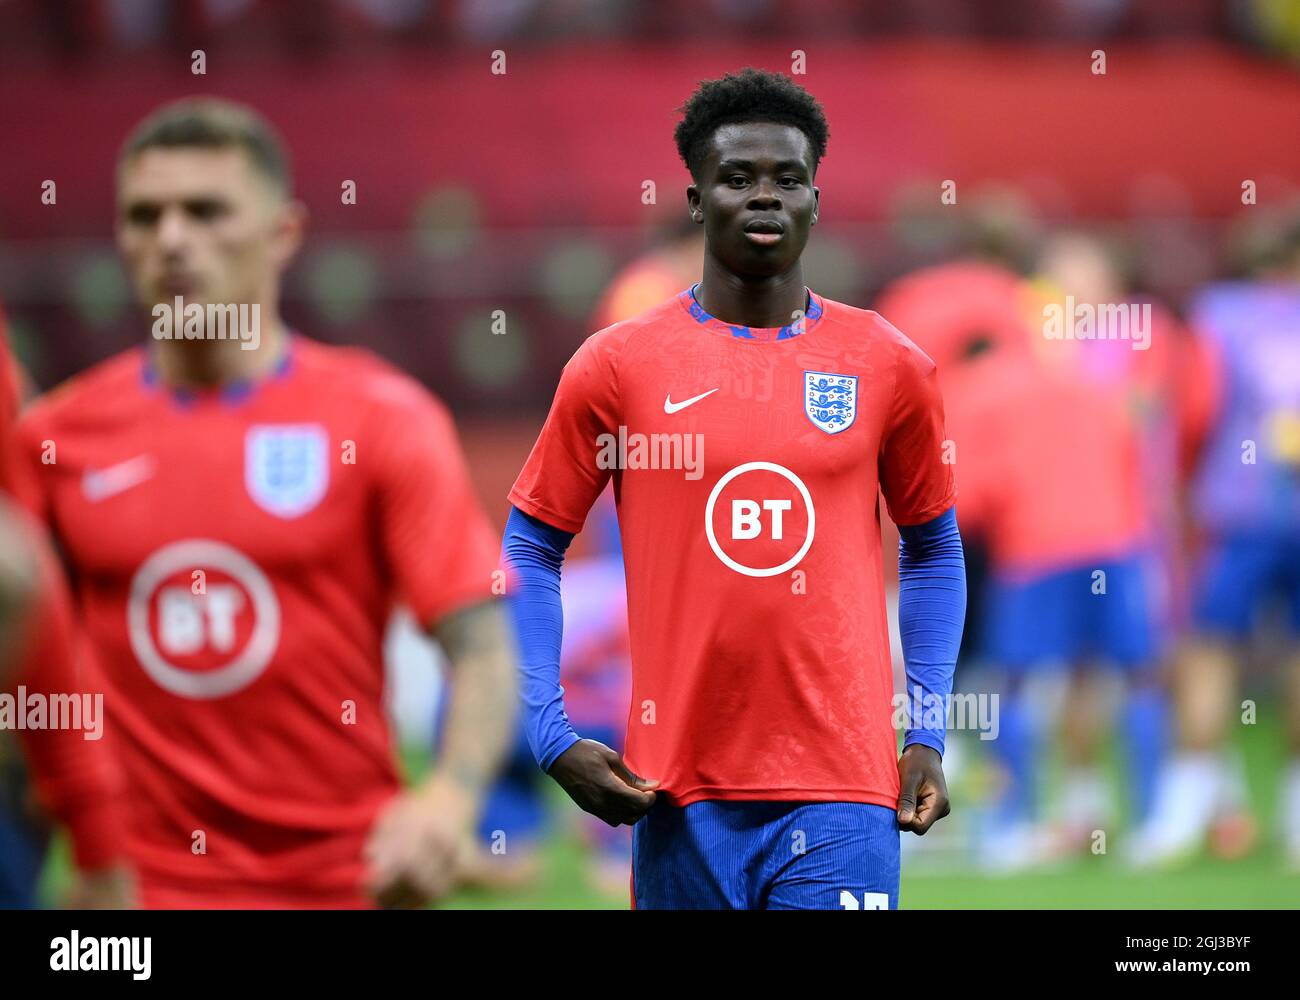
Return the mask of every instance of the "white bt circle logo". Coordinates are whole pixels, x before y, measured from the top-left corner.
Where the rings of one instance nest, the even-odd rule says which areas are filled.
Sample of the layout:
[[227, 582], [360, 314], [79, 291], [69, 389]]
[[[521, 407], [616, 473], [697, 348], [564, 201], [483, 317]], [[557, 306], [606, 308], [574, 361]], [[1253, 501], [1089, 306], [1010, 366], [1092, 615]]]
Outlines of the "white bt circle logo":
[[277, 648], [280, 629], [280, 608], [272, 585], [256, 564], [233, 547], [213, 540], [195, 539], [169, 544], [148, 557], [133, 577], [127, 611], [128, 630], [132, 648], [143, 670], [164, 689], [183, 697], [203, 699], [223, 697], [245, 688], [263, 672]]
[[[815, 528], [815, 512], [810, 492], [799, 477], [781, 465], [763, 461], [754, 461], [734, 468], [721, 477], [710, 493], [705, 513], [706, 534], [712, 550], [723, 563], [736, 572], [753, 577], [775, 576], [790, 571], [805, 557], [813, 541]], [[793, 553], [775, 565], [757, 566], [747, 564], [734, 557], [745, 547], [736, 543], [759, 542], [765, 551], [785, 552], [793, 547], [793, 537], [806, 513], [803, 542]], [[792, 485], [796, 493], [791, 496], [772, 496], [772, 478], [765, 473], [774, 473]], [[720, 498], [724, 498], [722, 519], [730, 544], [725, 547], [719, 543], [714, 515]], [[729, 485], [745, 476], [746, 481], [729, 491]]]

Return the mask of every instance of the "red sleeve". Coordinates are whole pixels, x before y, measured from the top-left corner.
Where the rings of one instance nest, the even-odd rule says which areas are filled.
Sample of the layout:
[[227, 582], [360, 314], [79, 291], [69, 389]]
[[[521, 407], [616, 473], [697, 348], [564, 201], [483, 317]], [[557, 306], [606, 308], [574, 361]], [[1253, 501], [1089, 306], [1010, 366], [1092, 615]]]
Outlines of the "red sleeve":
[[587, 339], [564, 368], [550, 411], [538, 439], [508, 497], [517, 508], [557, 528], [575, 534], [581, 531], [588, 513], [613, 473], [600, 456], [608, 453], [610, 440], [616, 440], [622, 415], [617, 383], [617, 346], [605, 331]]
[[882, 440], [878, 465], [880, 486], [893, 521], [901, 526], [925, 523], [945, 512], [954, 502], [956, 494], [951, 461], [944, 450], [945, 436], [943, 407], [934, 362], [908, 341], [898, 351], [891, 416]]
[[74, 626], [70, 598], [50, 552], [31, 528], [40, 567], [39, 594], [15, 683], [40, 696], [70, 695], [95, 707], [95, 717], [82, 716], [82, 729], [22, 729], [20, 736], [38, 798], [45, 809], [68, 831], [77, 867], [85, 871], [104, 867], [121, 860], [126, 831], [124, 782], [108, 741], [104, 740], [103, 687], [90, 655], [89, 645]]
[[387, 395], [374, 445], [378, 450], [379, 519], [382, 542], [398, 593], [423, 625], [430, 627], [455, 610], [493, 597], [494, 572], [498, 569], [500, 543], [474, 491], [459, 438], [448, 410], [423, 388], [404, 378]]

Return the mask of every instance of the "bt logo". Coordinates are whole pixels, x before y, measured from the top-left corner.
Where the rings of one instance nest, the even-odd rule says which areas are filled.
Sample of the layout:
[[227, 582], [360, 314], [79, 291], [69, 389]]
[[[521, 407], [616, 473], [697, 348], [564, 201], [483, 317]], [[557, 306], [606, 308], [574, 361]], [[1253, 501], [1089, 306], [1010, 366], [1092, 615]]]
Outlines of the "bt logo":
[[162, 586], [158, 592], [157, 629], [160, 648], [167, 654], [184, 655], [197, 653], [206, 645], [219, 652], [228, 653], [234, 648], [236, 640], [236, 618], [246, 602], [242, 591], [233, 584], [213, 584], [204, 595], [196, 596], [188, 586]]
[[[251, 559], [227, 544], [212, 539], [188, 539], [162, 546], [143, 562], [133, 577], [127, 611], [127, 623], [131, 646], [141, 667], [160, 687], [178, 696], [197, 700], [226, 697], [248, 686], [264, 672], [279, 645], [281, 609], [272, 583]], [[191, 581], [199, 570], [206, 584], [197, 592]]]
[[[757, 461], [740, 465], [723, 475], [711, 491], [705, 513], [706, 536], [715, 555], [733, 571], [752, 577], [775, 576], [792, 570], [807, 553], [813, 541], [815, 528], [815, 512], [810, 493], [804, 483], [793, 472], [775, 463]], [[773, 565], [756, 566], [734, 557], [745, 554], [735, 542], [763, 542], [765, 551], [776, 550], [783, 553], [790, 545], [787, 528], [806, 511], [806, 526], [802, 543], [793, 554]], [[720, 545], [714, 519], [719, 500], [730, 485], [742, 478], [756, 496], [746, 495], [739, 485], [728, 493], [723, 509], [730, 514], [724, 519], [730, 528], [730, 545]], [[775, 474], [794, 487], [800, 504], [796, 505], [795, 497], [771, 497], [772, 484], [770, 474]]]
[[[732, 539], [751, 539], [756, 537], [762, 532], [762, 521], [758, 502], [750, 499], [737, 499], [732, 501]], [[762, 509], [771, 514], [772, 538], [777, 541], [783, 539], [783, 512], [791, 509], [792, 501], [783, 499], [779, 500], [766, 499], [762, 501]]]

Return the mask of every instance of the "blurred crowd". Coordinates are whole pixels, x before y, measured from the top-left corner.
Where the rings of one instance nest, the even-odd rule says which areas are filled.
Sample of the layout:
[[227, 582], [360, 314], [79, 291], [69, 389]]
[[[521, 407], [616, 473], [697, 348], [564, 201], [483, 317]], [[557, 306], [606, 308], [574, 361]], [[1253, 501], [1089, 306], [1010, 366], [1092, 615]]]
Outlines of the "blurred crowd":
[[917, 34], [1043, 40], [1213, 37], [1290, 57], [1300, 56], [1300, 15], [1288, 0], [1002, 0], [996, 3], [972, 3], [965, 0], [919, 0], [904, 4], [880, 0], [443, 0], [8, 0], [0, 5], [0, 48], [58, 58], [93, 57], [107, 46], [135, 50], [166, 41], [223, 49], [280, 46], [301, 58], [333, 50], [399, 42], [413, 45], [624, 38], [660, 40], [712, 32], [747, 38], [792, 34], [803, 39], [841, 36], [845, 34], [896, 35]]

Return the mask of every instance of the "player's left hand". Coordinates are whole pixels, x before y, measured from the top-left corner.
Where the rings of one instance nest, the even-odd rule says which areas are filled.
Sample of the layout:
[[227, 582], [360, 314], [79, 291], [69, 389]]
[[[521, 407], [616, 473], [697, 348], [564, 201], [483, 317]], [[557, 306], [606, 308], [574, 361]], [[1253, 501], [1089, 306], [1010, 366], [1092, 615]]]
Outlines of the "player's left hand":
[[932, 748], [921, 744], [913, 744], [906, 747], [899, 761], [900, 791], [897, 813], [897, 820], [901, 830], [909, 830], [919, 835], [925, 834], [936, 821], [948, 815], [951, 810], [940, 754]]
[[363, 854], [370, 869], [366, 887], [381, 907], [414, 908], [426, 905], [449, 892], [454, 884], [460, 853], [469, 837], [476, 810], [474, 797], [449, 777], [436, 774], [423, 785], [399, 795], [386, 808], [374, 825]]

